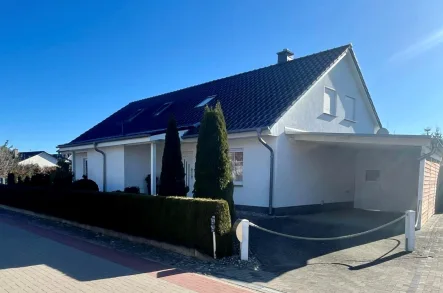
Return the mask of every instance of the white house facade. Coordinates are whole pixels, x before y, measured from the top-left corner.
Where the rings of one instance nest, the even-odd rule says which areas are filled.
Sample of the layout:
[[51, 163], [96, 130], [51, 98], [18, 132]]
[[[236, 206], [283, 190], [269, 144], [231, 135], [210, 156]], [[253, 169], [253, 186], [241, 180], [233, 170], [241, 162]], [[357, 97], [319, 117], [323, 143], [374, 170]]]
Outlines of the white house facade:
[[[235, 189], [234, 200], [238, 208], [278, 214], [302, 213], [341, 208], [353, 208], [400, 212], [411, 209], [419, 212], [419, 226], [426, 222], [435, 210], [436, 186], [441, 153], [428, 136], [390, 135], [383, 129], [357, 63], [352, 47], [349, 45], [292, 60], [292, 52], [285, 50], [279, 53], [279, 63], [275, 65], [148, 99], [130, 104], [70, 143], [59, 146], [60, 151], [72, 153], [73, 168], [76, 180], [86, 175], [106, 191], [122, 190], [130, 186], [139, 186], [142, 193], [148, 193], [148, 185], [152, 194], [156, 193], [156, 177], [160, 177], [166, 119], [161, 117], [169, 110], [176, 116], [182, 139], [181, 147], [187, 183], [192, 194], [198, 125], [202, 112], [202, 104], [210, 104], [220, 100], [226, 118]], [[148, 184], [144, 181], [148, 174], [155, 174]], [[116, 121], [123, 121], [116, 129]]]

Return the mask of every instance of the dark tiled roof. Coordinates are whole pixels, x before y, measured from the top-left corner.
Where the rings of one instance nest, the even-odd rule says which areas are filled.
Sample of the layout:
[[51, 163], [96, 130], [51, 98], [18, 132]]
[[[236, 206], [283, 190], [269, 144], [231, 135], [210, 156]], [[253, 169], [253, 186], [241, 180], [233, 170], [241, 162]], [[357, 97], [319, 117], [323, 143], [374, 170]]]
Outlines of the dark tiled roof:
[[[228, 77], [168, 93], [130, 103], [68, 144], [78, 144], [111, 138], [127, 137], [142, 133], [161, 133], [166, 128], [169, 116], [173, 113], [179, 127], [185, 128], [198, 123], [201, 119], [204, 107], [194, 108], [208, 96], [217, 95], [208, 105], [213, 106], [219, 100], [225, 116], [228, 132], [249, 130], [264, 127], [272, 126], [297, 98], [301, 96], [351, 45], [346, 45], [286, 62]], [[173, 102], [165, 111], [156, 116], [158, 109], [168, 102]]]
[[19, 160], [22, 161], [37, 155], [45, 151], [33, 151], [31, 152], [19, 152]]

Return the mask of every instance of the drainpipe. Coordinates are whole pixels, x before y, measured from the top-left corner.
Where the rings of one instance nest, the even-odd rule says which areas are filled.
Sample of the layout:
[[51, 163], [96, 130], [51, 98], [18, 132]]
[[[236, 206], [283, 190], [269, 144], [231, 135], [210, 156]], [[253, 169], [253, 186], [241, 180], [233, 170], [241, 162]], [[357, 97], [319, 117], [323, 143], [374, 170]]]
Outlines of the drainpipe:
[[269, 215], [273, 215], [273, 196], [274, 166], [274, 152], [273, 150], [264, 140], [261, 135], [262, 129], [258, 127], [257, 132], [257, 137], [260, 143], [264, 145], [270, 152], [270, 178], [269, 183], [270, 181], [269, 188]]
[[106, 190], [106, 154], [101, 150], [97, 148], [97, 143], [94, 143], [94, 150], [99, 153], [102, 154], [103, 158], [103, 187], [102, 189], [104, 193]]

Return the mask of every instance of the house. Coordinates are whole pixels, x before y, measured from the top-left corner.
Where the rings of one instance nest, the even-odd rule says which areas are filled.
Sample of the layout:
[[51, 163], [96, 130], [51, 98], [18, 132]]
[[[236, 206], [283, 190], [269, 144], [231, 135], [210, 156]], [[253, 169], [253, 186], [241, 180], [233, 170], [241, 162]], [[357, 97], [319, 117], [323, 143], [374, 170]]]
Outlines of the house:
[[[419, 211], [419, 227], [435, 212], [436, 182], [442, 155], [430, 137], [417, 135], [391, 135], [383, 128], [357, 62], [352, 45], [347, 45], [299, 58], [287, 49], [279, 52], [277, 64], [130, 103], [103, 121], [68, 143], [58, 146], [60, 151], [73, 153], [73, 165], [76, 180], [85, 175], [97, 182], [102, 191], [122, 190], [126, 186], [140, 186], [142, 193], [147, 191], [145, 177], [150, 174], [160, 175], [165, 133], [169, 116], [174, 113], [182, 140], [182, 152], [186, 173], [186, 180], [192, 192], [198, 128], [205, 106], [213, 106], [219, 100], [225, 113], [235, 184], [234, 200], [238, 208], [278, 214], [301, 213], [348, 207], [395, 212], [403, 212], [410, 209]], [[151, 188], [155, 194], [155, 176], [151, 176]]]
[[20, 160], [19, 165], [35, 164], [42, 168], [47, 167], [56, 167], [57, 165], [57, 158], [50, 154], [44, 151], [33, 151], [31, 152], [20, 152], [18, 155]]

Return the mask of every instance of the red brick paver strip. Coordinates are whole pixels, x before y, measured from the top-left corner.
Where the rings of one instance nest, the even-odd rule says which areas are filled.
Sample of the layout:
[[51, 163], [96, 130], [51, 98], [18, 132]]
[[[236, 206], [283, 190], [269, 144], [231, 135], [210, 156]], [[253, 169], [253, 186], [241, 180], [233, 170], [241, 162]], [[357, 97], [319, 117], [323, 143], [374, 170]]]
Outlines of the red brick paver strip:
[[[137, 291], [144, 292], [175, 292], [180, 291], [178, 288], [188, 289], [180, 292], [186, 292], [189, 290], [196, 292], [215, 292], [238, 293], [251, 292], [250, 290], [232, 285], [218, 280], [193, 273], [186, 272], [160, 263], [137, 257], [129, 254], [104, 247], [70, 236], [62, 234], [16, 219], [0, 217], [0, 223], [6, 224], [13, 228], [15, 227], [39, 236], [45, 239], [50, 240], [85, 253], [111, 262], [120, 266], [128, 268], [147, 277], [142, 280], [140, 278], [140, 274], [137, 274], [138, 286]], [[125, 275], [112, 278], [103, 278], [98, 281], [94, 280], [100, 287], [85, 287], [88, 289], [81, 289], [90, 292], [100, 289], [106, 291], [112, 291], [117, 290], [117, 281], [119, 288], [124, 288], [126, 282], [128, 283], [127, 292], [133, 292], [135, 288], [129, 287], [135, 284], [124, 279]], [[14, 289], [20, 289], [22, 284], [16, 284], [13, 282], [26, 282], [26, 273], [22, 266], [18, 265], [19, 269], [13, 267], [13, 271], [8, 270], [8, 274], [17, 274], [15, 281], [10, 283], [19, 287]], [[45, 283], [56, 285], [51, 279], [51, 275], [42, 274], [42, 289], [46, 288]], [[54, 289], [54, 292], [72, 291], [67, 284], [65, 290]], [[28, 285], [22, 288], [27, 288], [31, 291], [41, 291]], [[0, 292], [5, 289], [0, 281]], [[3, 249], [4, 243], [0, 242], [0, 249]], [[67, 262], [71, 256], [66, 256]], [[0, 272], [5, 272], [1, 266]], [[153, 286], [150, 288], [150, 279]], [[0, 235], [3, 237], [8, 237], [8, 235]], [[171, 288], [168, 288], [168, 284], [171, 284]], [[162, 280], [159, 284], [157, 280]], [[128, 272], [126, 275], [132, 275]]]

